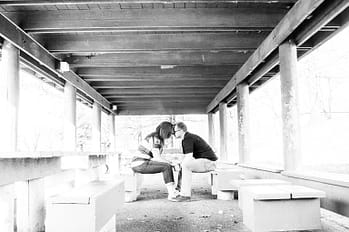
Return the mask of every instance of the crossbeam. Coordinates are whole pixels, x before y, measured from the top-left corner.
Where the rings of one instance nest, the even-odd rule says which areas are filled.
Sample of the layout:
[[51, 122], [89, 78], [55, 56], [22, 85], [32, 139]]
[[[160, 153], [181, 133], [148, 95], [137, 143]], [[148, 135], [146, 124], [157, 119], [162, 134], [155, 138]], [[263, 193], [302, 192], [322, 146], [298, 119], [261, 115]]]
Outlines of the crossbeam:
[[7, 17], [0, 13], [0, 36], [11, 42], [15, 46], [22, 52], [23, 52], [41, 64], [60, 77], [73, 84], [77, 88], [95, 100], [105, 108], [110, 111], [111, 107], [109, 102], [83, 80], [75, 74], [68, 75], [70, 74], [63, 75], [55, 70], [57, 61], [53, 55], [44, 48], [31, 37], [20, 28], [8, 19]]
[[242, 65], [247, 59], [251, 53], [250, 51], [243, 52], [231, 51], [199, 52], [201, 51], [185, 51], [163, 52], [157, 51], [151, 52], [129, 53], [92, 54], [84, 55], [75, 55], [68, 57], [64, 60], [69, 63], [72, 68], [89, 67], [126, 67], [149, 66], [159, 66], [168, 64], [174, 66], [183, 66], [206, 65], [219, 65], [223, 64], [228, 65]]
[[[53, 1], [45, 0], [13, 0], [9, 1], [1, 1], [0, 5], [15, 6], [31, 6], [54, 5], [69, 5], [92, 4], [110, 4], [133, 3], [188, 3], [229, 3], [234, 2], [249, 3], [253, 2], [254, 3], [258, 2], [259, 3], [275, 3], [275, 0], [240, 0], [236, 1], [230, 0], [96, 0], [74, 0], [70, 1], [62, 0], [51, 0]], [[287, 3], [293, 3], [298, 0], [279, 0], [276, 2]]]
[[[286, 13], [288, 9], [266, 8], [261, 9], [251, 8], [196, 8], [190, 9], [186, 8], [179, 10], [175, 8], [160, 9], [124, 10], [83, 10], [36, 11], [24, 12], [14, 12], [13, 15], [21, 22], [21, 26], [26, 32], [38, 34], [47, 33], [62, 33], [85, 32], [102, 32], [119, 31], [123, 32], [138, 31], [218, 31], [259, 31], [263, 30], [270, 31], [282, 18]], [[7, 15], [11, 16], [12, 12]]]
[[207, 112], [211, 112], [215, 110], [218, 106], [220, 102], [223, 102], [236, 87], [240, 83], [244, 81], [252, 71], [266, 59], [286, 38], [305, 20], [319, 5], [325, 1], [323, 0], [299, 0], [269, 35], [261, 44], [245, 63], [239, 70], [224, 87], [216, 96], [207, 107]]
[[267, 32], [244, 32], [234, 33], [228, 32], [226, 33], [185, 33], [163, 34], [137, 34], [136, 36], [133, 34], [101, 34], [97, 35], [91, 34], [64, 35], [60, 34], [49, 34], [41, 35], [40, 37], [45, 44], [48, 50], [56, 54], [63, 53], [94, 52], [107, 52], [130, 51], [160, 51], [193, 50], [205, 51], [210, 50], [224, 50], [243, 51], [257, 48], [262, 41], [267, 36]]

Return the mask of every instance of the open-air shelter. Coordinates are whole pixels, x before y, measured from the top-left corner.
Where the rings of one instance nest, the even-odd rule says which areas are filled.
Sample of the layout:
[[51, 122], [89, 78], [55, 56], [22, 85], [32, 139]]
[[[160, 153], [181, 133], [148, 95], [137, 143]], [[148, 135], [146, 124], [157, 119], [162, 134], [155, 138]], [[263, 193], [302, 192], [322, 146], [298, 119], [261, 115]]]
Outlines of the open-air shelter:
[[[219, 112], [220, 144], [219, 153], [221, 161], [227, 160], [227, 107], [237, 105], [238, 116], [239, 164], [243, 167], [249, 159], [249, 94], [261, 86], [276, 74], [280, 72], [281, 88], [284, 169], [280, 173], [258, 167], [255, 171], [259, 176], [287, 176], [291, 179], [302, 179], [302, 184], [319, 188], [326, 192], [327, 198], [322, 200], [322, 206], [349, 217], [348, 182], [342, 179], [328, 179], [324, 177], [305, 176], [296, 172], [300, 158], [299, 118], [297, 88], [297, 64], [299, 59], [307, 55], [340, 31], [348, 24], [349, 2], [344, 0], [159, 0], [12, 0], [0, 2], [1, 81], [5, 88], [1, 95], [8, 104], [0, 114], [8, 114], [6, 125], [6, 141], [0, 141], [1, 146], [6, 148], [0, 159], [0, 195], [7, 207], [0, 207], [1, 215], [8, 215], [7, 219], [0, 219], [0, 224], [13, 228], [13, 213], [15, 206], [13, 199], [13, 183], [26, 180], [24, 188], [28, 192], [35, 191], [35, 197], [28, 193], [22, 203], [32, 206], [32, 212], [42, 208], [44, 196], [42, 177], [60, 173], [61, 157], [82, 156], [88, 159], [87, 165], [92, 168], [97, 164], [106, 162], [115, 154], [100, 151], [101, 111], [106, 112], [112, 119], [112, 127], [115, 135], [115, 119], [120, 115], [202, 114], [208, 115], [209, 137], [213, 139], [213, 114]], [[60, 152], [29, 153], [17, 149], [18, 125], [19, 69], [27, 70], [37, 77], [63, 91], [65, 108], [64, 121], [64, 146]], [[76, 152], [76, 103], [77, 99], [93, 107], [93, 143], [94, 151], [88, 154]], [[43, 217], [34, 213], [28, 216], [32, 231], [39, 231], [43, 226]]]

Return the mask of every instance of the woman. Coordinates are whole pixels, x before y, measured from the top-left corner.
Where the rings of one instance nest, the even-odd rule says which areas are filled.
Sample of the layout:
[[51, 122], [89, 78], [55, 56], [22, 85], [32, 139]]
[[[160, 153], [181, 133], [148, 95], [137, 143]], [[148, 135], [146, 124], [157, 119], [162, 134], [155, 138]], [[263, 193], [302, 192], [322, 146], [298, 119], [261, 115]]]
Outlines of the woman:
[[178, 191], [175, 190], [175, 185], [173, 172], [173, 168], [169, 161], [166, 160], [161, 157], [161, 152], [162, 154], [164, 144], [164, 140], [170, 138], [172, 134], [173, 130], [173, 126], [170, 122], [164, 121], [157, 127], [155, 131], [146, 136], [139, 146], [136, 154], [133, 158], [131, 163], [131, 167], [135, 173], [147, 174], [162, 173], [164, 181], [168, 191], [168, 199], [171, 200], [178, 195]]

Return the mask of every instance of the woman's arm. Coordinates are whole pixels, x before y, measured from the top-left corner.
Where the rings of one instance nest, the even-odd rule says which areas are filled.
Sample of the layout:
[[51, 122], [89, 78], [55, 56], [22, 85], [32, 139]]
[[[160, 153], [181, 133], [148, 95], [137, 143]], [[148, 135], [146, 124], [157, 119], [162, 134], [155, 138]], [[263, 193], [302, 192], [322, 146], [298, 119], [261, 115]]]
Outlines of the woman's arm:
[[156, 148], [152, 149], [153, 156], [152, 160], [160, 162], [170, 163], [171, 165], [171, 162], [163, 157], [161, 154], [160, 149]]

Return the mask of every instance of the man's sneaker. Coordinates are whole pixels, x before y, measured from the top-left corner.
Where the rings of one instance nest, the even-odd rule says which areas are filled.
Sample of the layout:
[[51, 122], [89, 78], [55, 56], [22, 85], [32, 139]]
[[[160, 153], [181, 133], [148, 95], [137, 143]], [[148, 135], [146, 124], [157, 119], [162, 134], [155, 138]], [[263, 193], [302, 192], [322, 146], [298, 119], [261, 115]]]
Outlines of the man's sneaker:
[[171, 198], [171, 201], [178, 202], [187, 202], [191, 201], [191, 197], [189, 196], [182, 196], [180, 195], [174, 198]]

